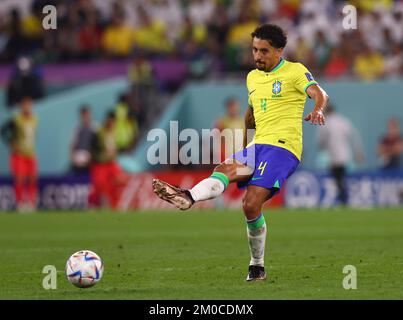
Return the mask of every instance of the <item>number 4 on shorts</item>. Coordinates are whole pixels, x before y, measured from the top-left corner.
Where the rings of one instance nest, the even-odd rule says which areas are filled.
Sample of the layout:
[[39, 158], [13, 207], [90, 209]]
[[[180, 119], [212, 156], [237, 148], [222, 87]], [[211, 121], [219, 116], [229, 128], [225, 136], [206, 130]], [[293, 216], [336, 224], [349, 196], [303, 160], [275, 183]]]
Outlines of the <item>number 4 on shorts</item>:
[[258, 170], [262, 171], [260, 173], [260, 175], [263, 175], [265, 169], [267, 164], [267, 160], [266, 162], [260, 162], [259, 167], [258, 165]]

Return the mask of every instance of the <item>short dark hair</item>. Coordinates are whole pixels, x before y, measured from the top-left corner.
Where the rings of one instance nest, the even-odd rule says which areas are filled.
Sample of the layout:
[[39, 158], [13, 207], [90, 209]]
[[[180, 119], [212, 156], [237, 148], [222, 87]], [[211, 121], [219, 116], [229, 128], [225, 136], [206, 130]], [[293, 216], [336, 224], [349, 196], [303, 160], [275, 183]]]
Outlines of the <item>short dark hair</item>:
[[276, 25], [270, 24], [264, 24], [257, 27], [254, 32], [251, 33], [252, 39], [255, 37], [263, 40], [267, 40], [271, 46], [275, 47], [276, 48], [283, 48], [286, 46], [287, 42], [287, 36], [283, 29]]

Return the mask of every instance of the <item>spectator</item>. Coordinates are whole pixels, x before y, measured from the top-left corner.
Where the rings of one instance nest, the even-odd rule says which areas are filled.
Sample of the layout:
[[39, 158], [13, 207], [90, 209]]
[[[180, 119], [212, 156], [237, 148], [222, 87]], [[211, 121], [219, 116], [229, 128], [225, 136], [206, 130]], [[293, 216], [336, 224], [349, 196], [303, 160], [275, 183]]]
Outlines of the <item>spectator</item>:
[[136, 120], [130, 111], [130, 108], [127, 99], [128, 99], [126, 94], [122, 94], [119, 99], [119, 101], [116, 105], [114, 109], [116, 119], [115, 132], [116, 145], [119, 153], [129, 151], [132, 149], [136, 141], [137, 136], [138, 132], [138, 125]]
[[0, 57], [4, 55], [4, 51], [6, 47], [8, 39], [7, 33], [6, 32], [6, 28], [4, 16], [0, 12]]
[[[401, 45], [403, 38], [403, 1], [384, 0], [380, 1], [362, 0], [349, 1], [359, 9], [359, 30], [345, 30], [342, 25], [344, 4], [337, 0], [194, 0], [190, 1], [172, 0], [104, 1], [100, 0], [82, 1], [56, 1], [58, 20], [58, 30], [44, 31], [41, 26], [42, 8], [47, 2], [43, 0], [35, 0], [29, 10], [18, 9], [12, 10], [0, 25], [0, 61], [13, 62], [21, 55], [27, 54], [47, 62], [73, 61], [77, 59], [116, 58], [127, 58], [133, 50], [143, 49], [148, 56], [165, 59], [182, 52], [203, 52], [203, 60], [215, 67], [206, 69], [206, 75], [215, 76], [216, 72], [246, 70], [252, 68], [249, 43], [251, 31], [260, 23], [267, 22], [277, 24], [287, 30], [289, 44], [283, 55], [290, 60], [300, 60], [318, 75], [327, 74], [325, 70], [331, 47], [338, 47], [347, 61], [353, 61], [354, 71], [352, 76], [369, 81], [376, 80], [382, 76], [394, 77], [403, 75], [403, 68], [394, 68], [397, 57], [393, 55], [396, 43]], [[183, 63], [198, 74], [202, 64], [192, 58]], [[376, 53], [374, 58], [365, 56], [366, 46]], [[383, 61], [388, 62], [391, 55], [393, 60], [383, 74]], [[185, 50], [183, 45], [193, 41]], [[319, 37], [311, 36], [319, 33]], [[304, 39], [298, 43], [298, 38]]]
[[[210, 39], [222, 47], [227, 41], [228, 33], [230, 28], [230, 24], [228, 15], [228, 11], [226, 10], [225, 6], [218, 4], [216, 10], [214, 11], [210, 21], [207, 27], [208, 29], [208, 34]], [[223, 47], [219, 52], [223, 52]]]
[[300, 1], [289, 0], [285, 0], [283, 1], [279, 1], [278, 9], [282, 14], [290, 19], [294, 20], [296, 17], [297, 16], [300, 3]]
[[295, 59], [297, 61], [301, 61], [306, 62], [310, 60], [310, 56], [313, 56], [313, 53], [309, 46], [307, 42], [304, 38], [300, 37], [299, 36], [296, 40], [295, 45], [295, 49], [291, 54], [291, 59]]
[[38, 67], [33, 65], [33, 60], [29, 57], [24, 57], [24, 56], [18, 59], [15, 67], [12, 73], [10, 81], [8, 85], [7, 94], [7, 104], [10, 108], [15, 104], [20, 102], [20, 98], [25, 96], [29, 96], [33, 99], [40, 98], [44, 96], [44, 87], [41, 69]]
[[226, 48], [225, 45], [227, 42], [228, 33], [230, 28], [230, 24], [227, 9], [221, 4], [217, 4], [216, 10], [214, 11], [210, 21], [207, 27], [207, 44], [209, 52], [214, 60], [215, 66], [214, 71], [222, 71], [224, 68], [224, 58]]
[[187, 9], [188, 14], [193, 24], [202, 26], [207, 25], [211, 18], [215, 9], [216, 5], [215, 1], [203, 0], [191, 0], [189, 5]]
[[306, 9], [304, 14], [302, 15], [301, 20], [298, 26], [298, 32], [304, 39], [308, 44], [311, 48], [313, 46], [315, 38], [313, 37], [318, 31], [322, 31], [328, 37], [334, 37], [333, 32], [334, 32], [331, 27], [329, 21], [326, 16], [326, 12], [321, 11], [316, 8], [317, 3], [311, 8]]
[[384, 30], [384, 24], [382, 20], [383, 11], [378, 10], [374, 10], [367, 13], [362, 16], [360, 20], [360, 24], [365, 32], [363, 32], [363, 36], [366, 43], [372, 50], [380, 51], [380, 50], [384, 49], [386, 42], [385, 43], [384, 33], [383, 28]]
[[146, 10], [141, 5], [137, 7], [137, 13], [139, 20], [139, 25], [134, 31], [134, 39], [136, 48], [146, 52], [153, 53], [164, 53], [171, 52], [172, 48], [172, 43], [168, 40], [166, 35], [167, 29], [165, 24], [159, 20], [152, 20], [150, 16]]
[[341, 52], [339, 48], [335, 47], [331, 49], [331, 51], [329, 60], [326, 65], [324, 70], [324, 74], [326, 78], [333, 79], [338, 79], [343, 76], [347, 75], [349, 67], [348, 61], [347, 60]]
[[400, 168], [401, 162], [401, 155], [403, 151], [403, 138], [400, 132], [399, 123], [398, 119], [394, 118], [390, 118], [388, 122], [387, 131], [385, 135], [380, 139], [378, 146], [378, 154], [381, 159], [383, 169], [396, 169]]
[[188, 69], [188, 74], [189, 78], [198, 79], [206, 77], [210, 68], [210, 60], [206, 54], [205, 50], [196, 43], [195, 40], [189, 40], [184, 42], [182, 52], [182, 59], [187, 63]]
[[12, 9], [9, 14], [8, 22], [5, 28], [7, 31], [8, 36], [4, 51], [4, 55], [6, 60], [10, 61], [14, 61], [16, 57], [26, 53], [27, 49], [27, 42], [22, 30], [22, 25], [20, 12], [16, 9]]
[[85, 21], [79, 32], [78, 37], [78, 42], [79, 46], [80, 56], [85, 59], [89, 59], [95, 57], [99, 53], [101, 46], [102, 32], [98, 24], [96, 13], [95, 11], [89, 11], [85, 16]]
[[400, 1], [401, 6], [401, 10], [395, 10], [393, 13], [393, 17], [389, 25], [389, 29], [395, 42], [400, 44], [403, 40], [403, 3], [401, 2]]
[[79, 21], [79, 17], [77, 11], [73, 7], [69, 7], [67, 13], [66, 18], [60, 21], [58, 28], [58, 35], [55, 40], [55, 49], [57, 53], [59, 59], [63, 61], [67, 61], [74, 60], [78, 56], [80, 51], [79, 40], [79, 33], [78, 31], [80, 22]]
[[365, 81], [373, 81], [378, 79], [383, 76], [384, 72], [384, 66], [385, 62], [382, 55], [374, 51], [369, 47], [365, 46], [363, 51], [356, 58], [354, 62], [354, 71], [357, 77]]
[[150, 0], [148, 1], [144, 1], [145, 9], [150, 16], [151, 20], [162, 24], [166, 31], [166, 36], [169, 42], [173, 42], [177, 40], [177, 37], [183, 22], [183, 12], [182, 8], [179, 3], [179, 0]]
[[329, 105], [326, 110], [327, 117], [325, 126], [318, 128], [317, 137], [319, 148], [326, 152], [330, 161], [330, 171], [336, 182], [338, 193], [338, 200], [344, 205], [348, 203], [345, 181], [346, 169], [349, 164], [353, 161], [352, 156], [354, 150], [355, 161], [359, 163], [363, 162], [363, 153], [362, 142], [357, 130], [354, 127], [348, 119], [336, 113], [333, 106]]
[[393, 44], [391, 48], [391, 52], [386, 56], [385, 63], [385, 75], [390, 78], [394, 77], [398, 77], [402, 74], [403, 62], [403, 45], [400, 45], [396, 43], [397, 44]]
[[29, 43], [30, 48], [36, 49], [40, 49], [42, 47], [43, 35], [44, 30], [42, 24], [42, 10], [46, 3], [47, 2], [40, 0], [32, 2], [31, 11], [29, 14], [22, 19], [21, 24], [22, 31], [26, 39]]
[[17, 209], [22, 212], [30, 212], [36, 209], [37, 203], [37, 164], [35, 148], [35, 139], [38, 120], [32, 111], [32, 99], [29, 97], [24, 97], [21, 102], [21, 111], [13, 117], [11, 121], [3, 128], [2, 135], [10, 147], [10, 167], [14, 180], [14, 187]]
[[329, 41], [327, 39], [323, 31], [319, 30], [320, 31], [317, 31], [315, 40], [313, 48], [314, 48], [315, 59], [316, 59], [318, 67], [321, 69], [325, 66], [329, 59], [331, 49], [331, 45]]
[[256, 6], [249, 8], [249, 3], [245, 2], [242, 6], [238, 19], [235, 22], [230, 28], [228, 37], [228, 41], [229, 45], [236, 46], [243, 46], [250, 42], [250, 35], [258, 23], [257, 11]]
[[124, 57], [128, 56], [131, 51], [133, 47], [134, 39], [134, 30], [126, 24], [125, 19], [124, 12], [118, 7], [114, 9], [112, 17], [112, 21], [110, 25], [106, 28], [102, 41], [107, 54], [112, 57]]
[[252, 62], [250, 58], [250, 36], [252, 32], [256, 27], [259, 23], [255, 6], [249, 8], [247, 2], [244, 2], [240, 10], [240, 14], [238, 18], [233, 25], [229, 28], [228, 41], [227, 59], [229, 63], [231, 69], [235, 70], [241, 68], [244, 70], [248, 69], [252, 66]]
[[91, 159], [91, 145], [94, 138], [95, 133], [96, 129], [91, 122], [91, 112], [89, 106], [83, 105], [80, 109], [80, 124], [76, 129], [73, 137], [70, 149], [71, 163], [71, 171], [75, 174], [85, 174], [89, 172], [89, 167]]
[[116, 160], [117, 158], [117, 147], [115, 137], [116, 118], [114, 112], [109, 112], [107, 115], [103, 125], [97, 131], [92, 143], [91, 154], [92, 158], [90, 172], [92, 187], [89, 202], [98, 206], [107, 207], [113, 209], [117, 209], [121, 190], [120, 189], [123, 185], [125, 180], [123, 172]]
[[350, 2], [358, 8], [364, 10], [362, 11], [368, 12], [372, 11], [378, 8], [380, 9], [383, 8], [389, 8], [393, 5], [393, 0], [380, 0], [376, 1], [370, 0], [351, 0]]
[[128, 77], [131, 87], [131, 97], [132, 103], [129, 103], [132, 109], [130, 113], [137, 119], [139, 125], [143, 126], [147, 121], [147, 110], [149, 110], [148, 106], [150, 106], [154, 93], [155, 87], [155, 83], [153, 71], [151, 63], [146, 58], [145, 54], [141, 52], [136, 54], [129, 66], [128, 71]]
[[204, 45], [206, 42], [207, 35], [207, 31], [204, 25], [196, 24], [193, 23], [189, 16], [186, 16], [184, 20], [184, 24], [181, 30], [180, 37], [181, 42], [182, 42], [186, 44], [187, 41], [193, 41], [200, 45]]

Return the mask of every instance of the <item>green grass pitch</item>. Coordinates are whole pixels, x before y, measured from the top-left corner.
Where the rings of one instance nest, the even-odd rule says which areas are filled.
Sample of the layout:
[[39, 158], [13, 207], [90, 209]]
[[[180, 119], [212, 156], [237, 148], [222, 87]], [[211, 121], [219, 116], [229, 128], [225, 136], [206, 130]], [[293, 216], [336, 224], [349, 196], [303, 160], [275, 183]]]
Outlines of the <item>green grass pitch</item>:
[[[250, 299], [403, 299], [403, 209], [344, 210], [266, 210], [265, 214], [268, 225], [268, 246], [266, 252], [267, 282], [247, 283], [245, 279], [249, 258], [245, 224], [241, 211], [194, 211], [183, 213], [178, 211], [118, 213], [102, 212], [43, 212], [24, 215], [9, 213], [0, 213], [0, 299]], [[82, 249], [93, 250], [103, 258], [105, 266], [103, 279], [94, 287], [87, 289], [78, 289], [67, 282], [64, 272], [65, 263], [71, 253]], [[43, 275], [42, 270], [45, 265], [54, 265], [57, 269], [57, 290], [45, 290], [42, 286]], [[341, 284], [346, 275], [342, 273], [344, 265], [354, 265], [357, 270], [357, 290], [345, 290]]]

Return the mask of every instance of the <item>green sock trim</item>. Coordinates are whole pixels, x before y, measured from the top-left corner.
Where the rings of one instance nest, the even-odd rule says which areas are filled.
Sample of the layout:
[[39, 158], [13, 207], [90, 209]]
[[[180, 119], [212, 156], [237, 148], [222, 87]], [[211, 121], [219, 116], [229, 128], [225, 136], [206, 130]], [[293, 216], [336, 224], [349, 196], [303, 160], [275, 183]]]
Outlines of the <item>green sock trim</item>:
[[225, 190], [228, 186], [229, 185], [229, 181], [228, 177], [224, 174], [220, 172], [213, 172], [213, 174], [209, 177], [214, 178], [215, 178], [219, 180], [224, 184], [224, 185]]
[[247, 221], [247, 226], [249, 230], [254, 230], [262, 227], [265, 223], [264, 215], [262, 213], [259, 217], [254, 220], [250, 221]]

